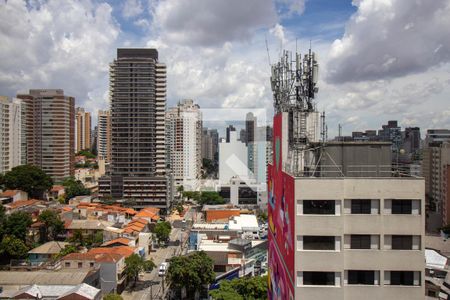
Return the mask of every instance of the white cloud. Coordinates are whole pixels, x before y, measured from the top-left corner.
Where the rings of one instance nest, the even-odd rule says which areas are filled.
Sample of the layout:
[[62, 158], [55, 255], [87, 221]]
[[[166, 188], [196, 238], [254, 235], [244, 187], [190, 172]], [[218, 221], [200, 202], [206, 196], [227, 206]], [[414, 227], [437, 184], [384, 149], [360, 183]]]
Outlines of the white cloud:
[[282, 15], [285, 10], [287, 12], [283, 16], [290, 17], [294, 15], [301, 15], [304, 13], [306, 0], [276, 0], [276, 1], [281, 7], [281, 14], [282, 12]]
[[159, 28], [161, 37], [162, 36], [173, 45], [210, 46], [222, 46], [225, 42], [240, 41], [249, 41], [256, 30], [272, 27], [277, 21], [277, 17], [274, 5], [271, 0], [230, 0], [226, 1], [220, 0], [170, 0], [158, 2], [154, 9], [153, 18], [155, 27]]
[[127, 19], [131, 18], [136, 17], [140, 15], [144, 12], [144, 8], [140, 0], [127, 0], [123, 2], [122, 15]]
[[394, 78], [425, 71], [431, 68], [450, 61], [450, 37], [448, 28], [450, 28], [450, 0], [421, 1], [401, 0], [359, 0], [353, 2], [359, 8], [347, 23], [345, 33], [343, 37], [334, 41], [331, 50], [327, 78], [330, 82], [339, 83], [345, 82]]
[[[106, 87], [108, 66], [115, 49], [115, 43], [119, 33], [119, 27], [111, 17], [112, 8], [106, 3], [98, 4], [88, 0], [70, 3], [66, 1], [58, 1], [52, 0], [40, 3], [38, 7], [32, 6], [27, 8], [25, 1], [17, 0], [9, 0], [0, 4], [0, 38], [1, 42], [0, 61], [0, 92], [13, 97], [18, 91], [26, 91], [31, 88], [63, 88], [66, 94], [76, 97], [76, 105], [81, 105], [87, 101], [91, 101], [90, 108], [95, 109], [107, 106], [104, 98], [89, 99], [90, 95], [100, 87]], [[103, 95], [102, 91], [97, 95]]]

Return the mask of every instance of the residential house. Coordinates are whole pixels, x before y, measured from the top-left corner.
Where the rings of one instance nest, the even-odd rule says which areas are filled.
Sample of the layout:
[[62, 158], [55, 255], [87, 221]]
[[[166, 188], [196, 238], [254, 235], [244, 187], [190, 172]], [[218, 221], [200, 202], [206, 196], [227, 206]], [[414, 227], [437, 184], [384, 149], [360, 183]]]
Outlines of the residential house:
[[2, 204], [6, 204], [22, 200], [28, 200], [28, 193], [24, 191], [20, 190], [6, 190], [0, 194], [0, 203]]
[[65, 187], [61, 185], [53, 185], [49, 192], [47, 196], [48, 200], [57, 200], [61, 197], [65, 195]]
[[93, 236], [94, 236], [98, 233], [102, 233], [103, 235], [103, 231], [108, 227], [113, 225], [113, 223], [111, 222], [99, 220], [74, 220], [66, 222], [65, 227], [67, 231], [67, 236], [69, 237], [73, 236], [73, 233], [78, 230], [82, 233], [84, 237]]
[[32, 249], [27, 253], [29, 254], [28, 258], [32, 266], [37, 265], [41, 265], [52, 260], [55, 256], [59, 254], [61, 250], [65, 248], [65, 247], [71, 243], [66, 242], [54, 241], [51, 241]]
[[128, 246], [117, 246], [119, 247], [106, 248], [94, 248], [85, 253], [72, 253], [65, 256], [62, 260], [62, 269], [99, 269], [100, 275], [100, 285], [103, 294], [114, 292], [122, 292], [126, 285], [125, 262], [125, 258], [137, 252], [136, 249]]

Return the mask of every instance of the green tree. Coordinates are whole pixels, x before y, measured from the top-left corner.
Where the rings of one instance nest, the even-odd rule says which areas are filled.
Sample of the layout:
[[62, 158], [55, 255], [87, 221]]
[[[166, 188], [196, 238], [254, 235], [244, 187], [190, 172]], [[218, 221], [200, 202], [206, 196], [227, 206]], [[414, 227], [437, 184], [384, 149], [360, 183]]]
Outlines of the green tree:
[[207, 285], [213, 282], [215, 278], [215, 274], [213, 270], [213, 260], [203, 251], [199, 251], [187, 256], [176, 256], [171, 259], [170, 262], [167, 274], [167, 280], [171, 282], [174, 287], [180, 289], [184, 287], [186, 288], [188, 294], [193, 295], [197, 291], [202, 289], [204, 285]]
[[43, 223], [44, 222], [46, 234], [45, 232], [46, 240], [52, 239], [50, 240], [52, 240], [56, 239], [57, 235], [63, 232], [64, 232], [64, 223], [60, 218], [59, 214], [55, 211], [50, 209], [46, 209], [48, 210], [45, 210], [39, 215], [38, 220]]
[[6, 213], [6, 211], [3, 205], [1, 203], [0, 206], [0, 241], [3, 237], [3, 235], [5, 231]]
[[185, 186], [181, 185], [177, 187], [177, 192], [182, 193], [184, 191], [184, 187]]
[[225, 204], [225, 200], [220, 196], [218, 192], [208, 191], [203, 191], [200, 196], [200, 200], [199, 204], [203, 205], [205, 204], [212, 205]]
[[27, 192], [30, 198], [43, 199], [44, 192], [48, 191], [53, 185], [53, 182], [50, 176], [49, 176], [39, 168], [35, 166], [29, 165], [23, 165], [15, 167], [4, 175], [4, 184], [7, 189], [19, 189]]
[[[234, 295], [235, 299], [264, 300], [262, 299], [267, 299], [267, 294], [268, 282], [267, 276], [259, 276], [255, 277], [245, 277], [229, 281], [225, 280], [220, 282], [220, 288], [210, 292], [210, 294], [214, 300], [230, 299], [234, 299], [230, 296]], [[233, 294], [233, 290], [237, 295], [237, 296]]]
[[65, 187], [65, 191], [66, 201], [74, 197], [84, 195], [90, 195], [91, 193], [90, 189], [85, 188], [81, 181], [77, 180], [76, 181], [74, 177], [67, 177], [61, 184]]
[[268, 216], [266, 212], [261, 212], [258, 216], [261, 221], [263, 222], [267, 222], [268, 218]]
[[77, 252], [77, 248], [73, 245], [66, 245], [60, 252], [57, 256], [58, 258], [63, 257], [71, 253], [73, 253]]
[[114, 293], [110, 293], [103, 297], [103, 300], [123, 300], [122, 296], [121, 296], [118, 294]]
[[78, 156], [84, 156], [89, 159], [93, 159], [96, 158], [96, 155], [87, 150], [82, 150], [77, 153]]
[[155, 234], [159, 245], [163, 242], [167, 241], [169, 239], [171, 231], [171, 226], [169, 222], [160, 222], [156, 224], [153, 229], [153, 233]]
[[27, 233], [27, 229], [32, 223], [31, 216], [27, 213], [21, 211], [17, 211], [8, 216], [7, 217], [4, 223], [4, 234], [11, 235], [25, 242]]
[[21, 258], [26, 256], [28, 251], [28, 247], [26, 245], [22, 240], [11, 235], [5, 235], [2, 240], [0, 246], [0, 254], [6, 255], [13, 258]]
[[134, 284], [135, 286], [140, 272], [149, 271], [153, 270], [156, 266], [152, 260], [145, 261], [144, 258], [136, 254], [131, 255], [125, 259], [125, 263], [126, 267], [125, 270], [127, 277], [134, 280]]
[[79, 229], [75, 229], [77, 230], [74, 230], [72, 235], [68, 240], [69, 242], [78, 246], [83, 246], [85, 242], [84, 239], [84, 237], [82, 231]]
[[219, 289], [217, 289], [210, 291], [210, 296], [215, 300], [244, 300], [244, 299], [233, 287], [230, 281], [226, 280], [220, 281], [220, 285]]
[[182, 204], [180, 202], [176, 207], [177, 212], [180, 214], [184, 211], [184, 208]]

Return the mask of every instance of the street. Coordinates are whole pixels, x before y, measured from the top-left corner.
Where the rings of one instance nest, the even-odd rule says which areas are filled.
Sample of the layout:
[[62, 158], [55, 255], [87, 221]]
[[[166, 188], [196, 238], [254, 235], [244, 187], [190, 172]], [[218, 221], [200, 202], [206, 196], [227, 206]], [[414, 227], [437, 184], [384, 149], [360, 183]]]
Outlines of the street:
[[[170, 258], [176, 255], [180, 255], [181, 252], [185, 253], [187, 251], [185, 243], [186, 243], [189, 234], [189, 230], [187, 227], [186, 231], [182, 231], [181, 227], [177, 228], [173, 226], [174, 222], [172, 222], [172, 229], [169, 242], [167, 247], [158, 247], [155, 252], [151, 252], [150, 257], [157, 267], [150, 273], [144, 273], [139, 276], [139, 281], [134, 289], [127, 288], [121, 295], [125, 300], [130, 299], [164, 299], [164, 296], [167, 291], [167, 285], [165, 284], [163, 292], [162, 277], [158, 276], [158, 272], [160, 264]], [[184, 219], [188, 221], [192, 220], [195, 213], [194, 209], [190, 208], [185, 215]], [[181, 240], [183, 243], [177, 243], [177, 240]], [[177, 222], [181, 224], [181, 221]], [[190, 222], [186, 223], [190, 225]]]

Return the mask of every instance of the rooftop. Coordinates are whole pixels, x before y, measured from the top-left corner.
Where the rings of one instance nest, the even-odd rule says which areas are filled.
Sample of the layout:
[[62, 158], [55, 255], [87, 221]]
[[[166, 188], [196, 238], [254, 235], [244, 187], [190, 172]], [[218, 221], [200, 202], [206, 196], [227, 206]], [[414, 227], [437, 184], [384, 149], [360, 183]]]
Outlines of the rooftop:
[[90, 273], [90, 270], [80, 270], [75, 270], [46, 271], [0, 271], [0, 286], [5, 285], [28, 285], [31, 283], [41, 285], [46, 285], [50, 284], [57, 285], [75, 285], [83, 283], [83, 282]]
[[257, 229], [260, 227], [259, 226], [256, 215], [250, 214], [242, 214], [239, 216], [235, 216], [230, 219], [228, 223], [228, 226], [230, 230], [241, 230], [246, 228], [251, 229]]
[[57, 254], [68, 245], [71, 244], [67, 242], [51, 241], [30, 250], [28, 253], [33, 254]]
[[233, 205], [229, 204], [225, 204], [221, 205], [204, 205], [202, 210], [204, 211], [215, 210], [240, 210], [239, 208], [235, 208]]
[[15, 293], [11, 295], [12, 299], [25, 294], [29, 295], [33, 297], [39, 296], [39, 298], [54, 298], [68, 296], [74, 294], [79, 295], [88, 299], [94, 299], [100, 292], [101, 290], [84, 283], [77, 285], [37, 285], [35, 284], [27, 286], [21, 289]]
[[105, 228], [113, 225], [113, 223], [112, 222], [96, 220], [72, 220], [69, 225], [68, 223], [65, 229], [69, 229], [73, 230], [75, 229], [94, 230], [101, 230], [105, 229]]

